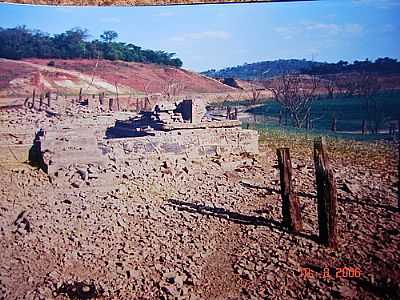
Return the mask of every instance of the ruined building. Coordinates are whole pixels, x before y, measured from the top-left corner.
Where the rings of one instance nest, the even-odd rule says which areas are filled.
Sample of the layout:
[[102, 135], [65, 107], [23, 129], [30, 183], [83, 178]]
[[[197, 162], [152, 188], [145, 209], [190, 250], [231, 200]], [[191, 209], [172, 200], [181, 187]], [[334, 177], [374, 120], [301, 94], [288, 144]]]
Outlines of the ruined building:
[[133, 163], [139, 159], [157, 159], [176, 157], [184, 157], [191, 158], [244, 153], [258, 153], [258, 135], [256, 131], [241, 129], [239, 120], [216, 120], [206, 116], [205, 104], [200, 100], [185, 100], [175, 103], [165, 102], [157, 104], [150, 110], [140, 112], [136, 117], [125, 120], [116, 121], [115, 125], [106, 129], [100, 126], [95, 129], [88, 129], [82, 128], [72, 131], [41, 132], [37, 137], [36, 144], [47, 172], [52, 174], [60, 168], [74, 164], [104, 163], [110, 160]]

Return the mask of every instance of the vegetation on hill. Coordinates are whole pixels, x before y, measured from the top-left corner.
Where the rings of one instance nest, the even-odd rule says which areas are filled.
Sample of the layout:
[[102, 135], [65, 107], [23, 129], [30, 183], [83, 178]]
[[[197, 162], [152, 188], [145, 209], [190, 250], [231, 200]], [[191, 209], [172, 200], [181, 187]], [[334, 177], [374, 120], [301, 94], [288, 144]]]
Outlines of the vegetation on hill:
[[181, 67], [183, 62], [178, 58], [174, 58], [175, 54], [162, 51], [145, 50], [131, 43], [117, 42], [118, 33], [114, 31], [105, 31], [100, 37], [100, 39], [88, 40], [89, 35], [87, 29], [74, 28], [63, 33], [51, 35], [38, 30], [30, 30], [23, 26], [12, 28], [0, 28], [0, 57], [11, 59], [36, 58], [44, 58], [49, 59], [53, 58], [70, 59], [84, 58], [93, 59], [121, 60], [123, 61], [151, 63]]
[[273, 77], [279, 75], [283, 74], [287, 72], [298, 71], [304, 69], [311, 69], [312, 66], [317, 63], [305, 60], [306, 59], [301, 60], [293, 59], [287, 60], [283, 60], [279, 60], [271, 61], [266, 61], [248, 64], [241, 65], [234, 67], [229, 67], [218, 71], [214, 69], [206, 71], [201, 73], [207, 76], [217, 78], [229, 78], [229, 77], [246, 80], [250, 80]]
[[400, 74], [400, 63], [396, 59], [386, 58], [378, 58], [373, 62], [367, 59], [364, 61], [355, 61], [351, 63], [342, 60], [336, 63], [316, 62], [312, 61], [292, 59], [286, 60], [265, 61], [226, 68], [217, 71], [213, 69], [203, 72], [204, 75], [216, 78], [236, 78], [246, 80], [264, 79], [288, 73], [304, 73], [317, 75], [341, 73], [360, 72], [391, 74]]
[[309, 69], [304, 71], [305, 73], [317, 75], [331, 74], [340, 73], [350, 73], [354, 72], [361, 73], [368, 73], [391, 74], [396, 74], [400, 73], [400, 63], [395, 59], [386, 57], [384, 58], [377, 58], [374, 62], [367, 59], [363, 61], [357, 61], [357, 60], [352, 63], [348, 63], [347, 61], [340, 61], [336, 63], [321, 63], [314, 65]]

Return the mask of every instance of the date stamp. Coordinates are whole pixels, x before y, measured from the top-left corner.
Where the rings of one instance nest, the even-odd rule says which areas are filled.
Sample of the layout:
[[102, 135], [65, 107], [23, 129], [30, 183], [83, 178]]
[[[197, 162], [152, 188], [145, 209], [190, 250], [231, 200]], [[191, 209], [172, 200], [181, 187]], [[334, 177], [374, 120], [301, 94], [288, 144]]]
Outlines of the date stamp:
[[300, 270], [300, 277], [304, 279], [320, 278], [327, 279], [350, 278], [357, 278], [361, 277], [362, 272], [360, 268], [358, 267], [342, 267], [332, 268], [326, 267], [320, 270], [316, 270], [308, 267], [302, 267]]

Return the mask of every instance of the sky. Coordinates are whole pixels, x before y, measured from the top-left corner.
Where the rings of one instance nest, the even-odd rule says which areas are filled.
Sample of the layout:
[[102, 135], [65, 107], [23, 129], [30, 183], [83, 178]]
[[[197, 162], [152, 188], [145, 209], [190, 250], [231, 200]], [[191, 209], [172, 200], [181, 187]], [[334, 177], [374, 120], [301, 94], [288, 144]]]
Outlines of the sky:
[[60, 33], [75, 27], [87, 28], [91, 39], [97, 39], [104, 30], [114, 30], [119, 33], [118, 41], [132, 43], [145, 49], [162, 50], [175, 53], [184, 63], [184, 68], [196, 71], [222, 68], [260, 61], [292, 58], [334, 62], [341, 60], [351, 61], [369, 59], [373, 60], [379, 57], [390, 57], [400, 59], [400, 0], [321, 0], [323, 1], [276, 3], [204, 5], [145, 7], [61, 7], [0, 4], [0, 27], [6, 28], [24, 25], [31, 29], [38, 29], [51, 34]]

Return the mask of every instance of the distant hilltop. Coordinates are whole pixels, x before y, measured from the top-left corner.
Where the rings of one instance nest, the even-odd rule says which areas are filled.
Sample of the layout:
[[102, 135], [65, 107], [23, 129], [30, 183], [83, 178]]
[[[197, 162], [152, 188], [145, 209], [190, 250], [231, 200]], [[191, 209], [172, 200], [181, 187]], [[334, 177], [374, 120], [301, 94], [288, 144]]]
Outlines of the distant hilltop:
[[384, 58], [379, 58], [374, 61], [371, 61], [367, 59], [363, 61], [355, 61], [351, 63], [342, 60], [336, 63], [318, 62], [301, 59], [282, 59], [271, 61], [265, 61], [248, 64], [247, 63], [234, 67], [230, 67], [219, 70], [213, 69], [200, 73], [204, 75], [215, 78], [235, 78], [245, 80], [259, 80], [269, 78], [290, 72], [321, 75], [351, 72], [373, 72], [385, 74], [400, 74], [400, 63], [395, 59], [386, 57]]

